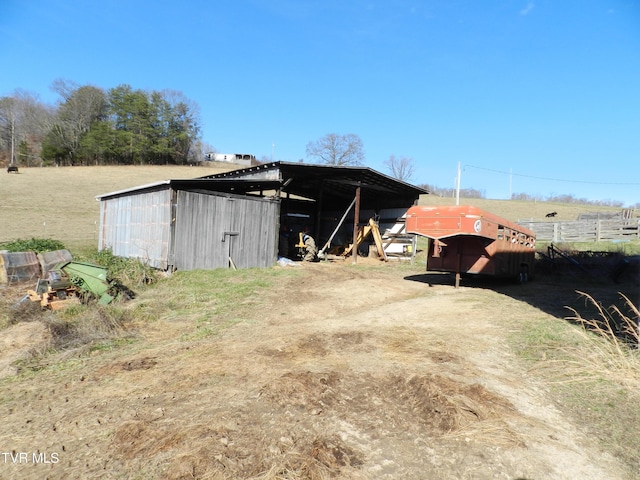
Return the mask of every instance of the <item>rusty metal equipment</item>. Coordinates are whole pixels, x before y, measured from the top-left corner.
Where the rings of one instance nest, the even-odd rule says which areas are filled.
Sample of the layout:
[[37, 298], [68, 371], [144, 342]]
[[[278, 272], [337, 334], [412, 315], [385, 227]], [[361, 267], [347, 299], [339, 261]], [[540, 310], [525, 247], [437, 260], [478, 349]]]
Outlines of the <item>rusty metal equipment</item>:
[[73, 304], [86, 303], [95, 299], [99, 304], [106, 305], [112, 302], [118, 293], [120, 287], [116, 282], [107, 280], [107, 268], [87, 263], [69, 261], [58, 264], [48, 272], [45, 278], [39, 279], [34, 290], [28, 290], [28, 298], [34, 302], [39, 302], [42, 308], [57, 310]]
[[39, 279], [34, 290], [28, 290], [25, 299], [27, 298], [33, 302], [39, 302], [41, 307], [53, 310], [58, 310], [74, 304], [80, 304], [79, 292], [76, 286], [67, 281], [54, 281], [47, 279]]

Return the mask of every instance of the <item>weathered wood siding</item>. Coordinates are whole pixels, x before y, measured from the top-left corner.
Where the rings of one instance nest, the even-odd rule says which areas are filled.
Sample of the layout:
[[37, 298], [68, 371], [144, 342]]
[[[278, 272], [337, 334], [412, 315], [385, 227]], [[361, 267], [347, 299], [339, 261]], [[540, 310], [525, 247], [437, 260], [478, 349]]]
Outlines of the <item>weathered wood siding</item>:
[[166, 269], [169, 250], [171, 214], [171, 190], [168, 186], [158, 190], [120, 196], [104, 199], [100, 202], [100, 221], [99, 250], [110, 249], [114, 255], [129, 258], [136, 258], [155, 268]]
[[618, 220], [600, 220], [591, 220], [560, 222], [530, 222], [520, 221], [519, 224], [535, 232], [537, 241], [564, 242], [590, 242], [636, 240], [640, 239], [640, 219]]
[[174, 266], [179, 270], [226, 268], [230, 267], [230, 258], [237, 268], [268, 267], [275, 265], [278, 231], [279, 201], [275, 199], [255, 198], [215, 193], [178, 191], [177, 198], [174, 249]]

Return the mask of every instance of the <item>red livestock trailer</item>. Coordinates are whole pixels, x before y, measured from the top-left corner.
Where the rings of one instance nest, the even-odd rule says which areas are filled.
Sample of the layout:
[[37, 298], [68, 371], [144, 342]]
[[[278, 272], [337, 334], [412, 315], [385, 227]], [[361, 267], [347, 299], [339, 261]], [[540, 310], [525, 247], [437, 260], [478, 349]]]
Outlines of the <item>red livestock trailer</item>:
[[532, 277], [535, 257], [535, 233], [515, 223], [473, 206], [413, 206], [406, 213], [406, 232], [430, 238], [428, 251], [427, 270], [456, 273], [456, 287], [459, 286], [461, 274], [479, 274], [500, 277], [511, 277], [523, 283]]

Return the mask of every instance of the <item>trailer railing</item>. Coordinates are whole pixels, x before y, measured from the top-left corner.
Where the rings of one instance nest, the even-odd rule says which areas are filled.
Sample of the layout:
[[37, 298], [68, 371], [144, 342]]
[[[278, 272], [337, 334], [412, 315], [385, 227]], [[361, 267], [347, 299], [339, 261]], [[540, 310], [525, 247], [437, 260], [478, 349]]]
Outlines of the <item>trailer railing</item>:
[[534, 231], [538, 241], [559, 243], [568, 242], [578, 242], [625, 241], [640, 240], [640, 218], [624, 220], [608, 220], [602, 219], [556, 222], [545, 222], [517, 221], [518, 224]]

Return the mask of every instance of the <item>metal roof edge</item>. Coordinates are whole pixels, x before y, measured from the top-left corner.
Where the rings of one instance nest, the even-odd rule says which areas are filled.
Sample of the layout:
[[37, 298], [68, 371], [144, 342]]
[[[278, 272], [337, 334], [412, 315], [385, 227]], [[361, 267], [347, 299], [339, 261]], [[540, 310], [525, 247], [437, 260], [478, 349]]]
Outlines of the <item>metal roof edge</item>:
[[227, 171], [215, 174], [208, 175], [195, 178], [200, 180], [207, 179], [221, 179], [228, 176], [233, 176], [249, 172], [257, 171], [267, 169], [272, 169], [276, 167], [280, 164], [285, 162], [276, 161], [264, 164], [255, 165], [243, 168], [232, 170]]
[[[263, 170], [270, 170], [282, 167], [305, 168], [316, 168], [338, 169], [365, 172], [378, 177], [402, 185], [420, 195], [430, 193], [428, 190], [397, 179], [376, 170], [367, 166], [343, 165], [338, 166], [322, 164], [315, 164], [298, 162], [276, 161], [221, 173], [188, 179], [170, 179], [98, 195], [94, 198], [98, 201], [104, 198], [120, 195], [152, 188], [164, 185], [170, 185], [174, 182], [179, 181], [191, 181], [214, 180], [218, 181], [233, 180], [239, 183], [243, 180], [237, 177], [249, 172], [257, 172]], [[246, 182], [257, 182], [254, 180], [249, 180]]]
[[132, 192], [139, 190], [142, 190], [159, 186], [166, 185], [170, 184], [172, 180], [163, 180], [148, 184], [132, 187], [103, 194], [97, 195], [95, 197], [96, 200], [101, 200], [102, 198], [119, 195]]
[[222, 178], [228, 176], [233, 176], [248, 172], [264, 170], [268, 170], [282, 166], [290, 166], [298, 168], [323, 168], [340, 169], [356, 171], [367, 171], [373, 175], [377, 175], [415, 190], [423, 194], [430, 194], [428, 190], [392, 177], [367, 166], [357, 165], [333, 165], [310, 163], [282, 161], [276, 161], [258, 165], [211, 175], [197, 178], [203, 179], [208, 178]]
[[299, 162], [289, 162], [281, 161], [279, 162], [273, 162], [274, 164], [278, 163], [284, 165], [300, 166], [319, 167], [324, 167], [338, 169], [344, 169], [366, 171], [378, 176], [383, 177], [389, 180], [423, 192], [425, 195], [430, 193], [425, 189], [398, 179], [393, 177], [367, 166], [359, 165], [338, 165], [316, 164], [307, 164]]

